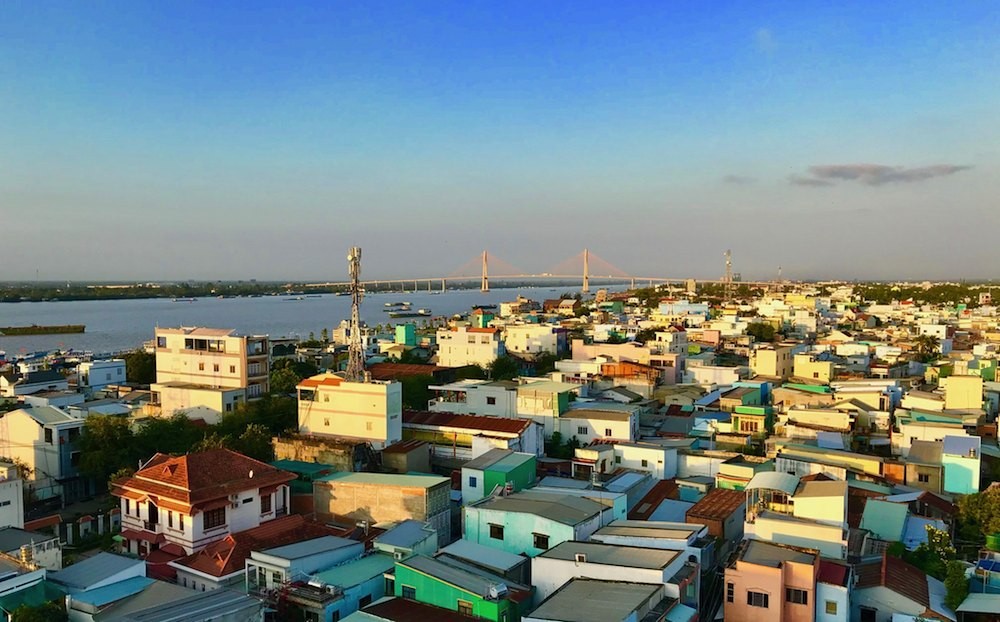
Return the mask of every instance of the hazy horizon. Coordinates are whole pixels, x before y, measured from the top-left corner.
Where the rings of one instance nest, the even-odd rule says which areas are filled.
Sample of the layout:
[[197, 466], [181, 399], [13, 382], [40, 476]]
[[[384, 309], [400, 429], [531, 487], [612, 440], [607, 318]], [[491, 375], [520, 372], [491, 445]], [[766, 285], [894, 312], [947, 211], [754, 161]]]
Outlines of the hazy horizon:
[[0, 236], [5, 254], [0, 280], [101, 281], [343, 281], [348, 246], [363, 247], [363, 278], [442, 276], [476, 260], [483, 249], [528, 273], [546, 272], [585, 247], [631, 275], [717, 279], [724, 273], [723, 251], [732, 248], [734, 268], [746, 280], [774, 280], [779, 266], [790, 280], [984, 280], [996, 275], [991, 244], [978, 233], [1000, 226], [997, 140], [1000, 135], [1000, 5], [992, 3], [720, 3], [709, 6], [645, 2], [602, 4], [547, 2], [370, 4], [0, 2], [0, 134], [8, 148], [0, 151]]

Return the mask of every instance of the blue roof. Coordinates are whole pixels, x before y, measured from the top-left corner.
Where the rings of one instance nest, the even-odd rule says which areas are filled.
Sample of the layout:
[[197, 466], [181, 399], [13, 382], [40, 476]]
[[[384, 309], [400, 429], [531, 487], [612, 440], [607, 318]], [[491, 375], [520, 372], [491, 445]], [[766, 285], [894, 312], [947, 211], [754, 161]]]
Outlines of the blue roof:
[[411, 548], [416, 544], [427, 538], [434, 529], [420, 521], [412, 519], [407, 519], [375, 538], [375, 543], [380, 544], [397, 547]]
[[942, 454], [969, 457], [978, 457], [980, 451], [981, 439], [977, 436], [964, 436], [950, 435], [944, 437], [943, 441]]
[[73, 595], [73, 600], [83, 602], [98, 607], [117, 601], [140, 592], [156, 581], [146, 577], [133, 577], [123, 581]]
[[47, 578], [56, 583], [69, 587], [82, 589], [100, 582], [137, 565], [145, 565], [142, 560], [135, 559], [105, 552], [101, 552], [97, 555], [80, 561], [65, 569], [49, 574]]
[[356, 540], [332, 536], [323, 536], [321, 537], [269, 549], [262, 551], [264, 554], [285, 559], [298, 559], [359, 544]]
[[376, 553], [359, 559], [316, 573], [315, 578], [320, 580], [327, 584], [347, 588], [364, 582], [381, 575], [395, 567], [395, 561], [392, 555]]

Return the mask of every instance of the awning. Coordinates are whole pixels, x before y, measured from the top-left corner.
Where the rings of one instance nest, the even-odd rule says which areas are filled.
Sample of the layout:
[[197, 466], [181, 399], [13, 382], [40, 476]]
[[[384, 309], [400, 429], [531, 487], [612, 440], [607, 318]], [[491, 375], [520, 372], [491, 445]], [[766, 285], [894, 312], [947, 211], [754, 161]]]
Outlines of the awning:
[[259, 494], [262, 495], [272, 494], [278, 490], [279, 486], [275, 485], [276, 486], [270, 486], [259, 489]]
[[165, 534], [156, 534], [151, 532], [126, 529], [121, 532], [122, 537], [131, 540], [138, 540], [153, 543], [165, 542]]

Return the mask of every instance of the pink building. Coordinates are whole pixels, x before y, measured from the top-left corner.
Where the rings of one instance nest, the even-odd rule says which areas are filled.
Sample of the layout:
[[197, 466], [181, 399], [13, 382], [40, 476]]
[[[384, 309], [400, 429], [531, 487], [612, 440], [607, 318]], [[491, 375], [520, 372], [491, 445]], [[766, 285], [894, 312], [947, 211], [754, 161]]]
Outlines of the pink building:
[[815, 622], [816, 583], [820, 557], [816, 550], [752, 540], [747, 540], [742, 544], [730, 566], [725, 569], [724, 615], [727, 622]]

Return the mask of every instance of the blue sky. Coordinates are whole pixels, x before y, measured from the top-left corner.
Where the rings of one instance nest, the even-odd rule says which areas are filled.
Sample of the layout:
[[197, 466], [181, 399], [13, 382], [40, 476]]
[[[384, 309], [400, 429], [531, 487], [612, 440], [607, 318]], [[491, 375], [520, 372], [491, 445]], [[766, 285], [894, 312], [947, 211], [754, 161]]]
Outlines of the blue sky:
[[1000, 225], [996, 209], [1000, 95], [1000, 4], [986, 2], [699, 3], [497, 2], [269, 3], [239, 2], [8, 2], [0, 5], [0, 216], [7, 278], [101, 279], [250, 278], [267, 279], [340, 278], [345, 274], [344, 250], [353, 243], [364, 247], [367, 276], [449, 274], [484, 248], [527, 271], [543, 271], [586, 246], [628, 272], [644, 275], [717, 277], [723, 270], [722, 251], [732, 247], [736, 269], [748, 277], [770, 278], [780, 264], [789, 278], [987, 278], [995, 276], [991, 241], [981, 233]]

